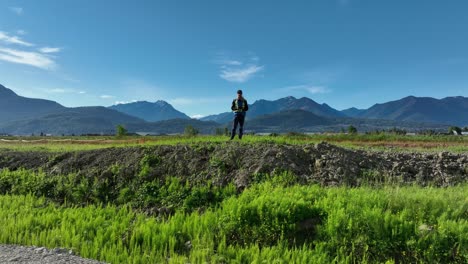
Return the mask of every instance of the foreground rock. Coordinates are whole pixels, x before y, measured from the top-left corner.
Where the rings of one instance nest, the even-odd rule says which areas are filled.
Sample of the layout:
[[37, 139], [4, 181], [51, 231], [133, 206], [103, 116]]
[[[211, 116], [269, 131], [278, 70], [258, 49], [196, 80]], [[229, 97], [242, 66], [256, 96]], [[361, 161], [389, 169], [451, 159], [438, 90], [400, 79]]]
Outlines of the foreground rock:
[[[205, 183], [209, 181], [216, 185], [225, 185], [233, 181], [239, 189], [251, 184], [256, 175], [266, 175], [289, 171], [298, 177], [299, 182], [306, 184], [317, 183], [326, 186], [344, 185], [357, 186], [364, 184], [383, 184], [388, 183], [448, 186], [466, 182], [468, 178], [468, 154], [457, 154], [445, 152], [432, 154], [420, 153], [378, 152], [346, 149], [325, 143], [302, 145], [284, 145], [269, 143], [250, 144], [230, 143], [202, 143], [193, 145], [185, 145], [121, 148], [113, 148], [78, 152], [58, 153], [0, 151], [0, 169], [16, 170], [22, 168], [37, 170], [41, 169], [51, 175], [63, 175], [74, 172], [83, 177], [97, 177], [102, 179], [127, 180], [137, 177], [142, 177], [148, 181], [169, 176], [176, 176], [191, 183]], [[141, 173], [145, 164], [147, 170]]]
[[94, 264], [103, 263], [94, 260], [86, 259], [81, 258], [72, 254], [72, 252], [66, 249], [58, 248], [49, 250], [43, 247], [28, 247], [12, 245], [0, 245], [0, 263], [11, 264], [45, 264], [43, 263], [52, 264]]

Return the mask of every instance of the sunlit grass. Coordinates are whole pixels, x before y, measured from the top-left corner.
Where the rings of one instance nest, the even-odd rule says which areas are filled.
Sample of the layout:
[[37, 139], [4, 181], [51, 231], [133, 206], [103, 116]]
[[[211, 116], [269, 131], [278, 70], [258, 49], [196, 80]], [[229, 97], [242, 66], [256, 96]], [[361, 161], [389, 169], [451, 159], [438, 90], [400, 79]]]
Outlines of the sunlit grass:
[[0, 243], [70, 248], [82, 256], [114, 263], [212, 263], [397, 263], [467, 263], [468, 253], [468, 185], [446, 188], [398, 187], [322, 188], [318, 186], [286, 186], [269, 181], [251, 187], [238, 196], [227, 198], [218, 206], [200, 213], [188, 213], [180, 211], [165, 219], [150, 217], [136, 211], [125, 205], [117, 207], [113, 205], [59, 206], [31, 195], [15, 196], [6, 195], [0, 196]]
[[[235, 141], [244, 144], [271, 143], [276, 144], [313, 144], [325, 141], [339, 146], [356, 149], [361, 149], [382, 151], [405, 151], [432, 152], [437, 151], [468, 152], [468, 137], [456, 136], [445, 136], [441, 135], [435, 136], [410, 136], [387, 134], [375, 134], [370, 135], [360, 134], [353, 135], [343, 134], [319, 134], [315, 135], [291, 134], [290, 135], [264, 136], [247, 135], [241, 140], [235, 139]], [[84, 137], [62, 138], [4, 138], [4, 142], [0, 140], [0, 150], [5, 149], [20, 151], [42, 151], [59, 152], [88, 150], [115, 147], [149, 146], [164, 145], [191, 144], [208, 143], [226, 143], [229, 138], [225, 136], [204, 135], [191, 137], [183, 136], [132, 137], [119, 138], [109, 137]]]

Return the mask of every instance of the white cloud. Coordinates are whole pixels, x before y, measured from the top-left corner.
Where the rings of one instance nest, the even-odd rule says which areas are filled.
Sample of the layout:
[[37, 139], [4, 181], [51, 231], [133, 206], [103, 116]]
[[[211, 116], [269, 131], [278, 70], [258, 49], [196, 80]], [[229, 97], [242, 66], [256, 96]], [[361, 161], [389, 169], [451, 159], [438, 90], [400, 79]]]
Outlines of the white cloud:
[[253, 56], [249, 59], [252, 61], [257, 62], [259, 61], [259, 57], [257, 56]]
[[8, 44], [15, 44], [23, 46], [27, 46], [29, 47], [34, 46], [34, 44], [24, 41], [19, 37], [17, 36], [11, 36], [6, 32], [0, 31], [0, 41], [5, 43]]
[[243, 64], [241, 61], [237, 60], [221, 59], [223, 60], [216, 60], [215, 63], [218, 64], [232, 66], [239, 66]]
[[281, 90], [286, 91], [295, 91], [300, 90], [308, 92], [311, 94], [321, 94], [330, 93], [331, 91], [330, 89], [324, 86], [305, 85], [296, 85], [294, 86], [289, 86], [281, 89]]
[[26, 35], [27, 33], [27, 31], [23, 30], [18, 30], [15, 32], [19, 35]]
[[309, 86], [311, 87], [306, 87], [305, 90], [312, 94], [320, 94], [329, 93], [330, 91], [327, 87], [319, 86]]
[[58, 88], [54, 89], [45, 90], [47, 91], [45, 92], [52, 93], [64, 93], [68, 92], [64, 89]]
[[257, 65], [260, 58], [252, 53], [250, 53], [242, 59], [232, 59], [233, 56], [225, 52], [219, 52], [213, 63], [220, 65], [220, 70], [219, 77], [228, 81], [233, 82], [242, 83], [247, 81], [253, 77], [256, 73], [263, 70], [264, 66]]
[[263, 70], [264, 66], [250, 65], [249, 66], [238, 68], [227, 67], [222, 70], [221, 69], [220, 77], [228, 81], [241, 83], [246, 81], [252, 78], [255, 74], [256, 73], [262, 70]]
[[195, 119], [199, 119], [205, 117], [205, 115], [195, 114], [196, 115], [191, 115], [190, 118]]
[[13, 7], [9, 7], [10, 11], [18, 15], [22, 15], [24, 12], [23, 8], [21, 7], [17, 7], [11, 6]]
[[[47, 70], [51, 70], [55, 69], [57, 65], [54, 60], [56, 58], [46, 54], [51, 53], [60, 52], [63, 48], [51, 47], [44, 47], [37, 50], [40, 52], [29, 51], [24, 48], [17, 47], [13, 48], [7, 48], [6, 45], [13, 45], [26, 47], [30, 47], [35, 46], [34, 44], [23, 40], [18, 36], [11, 35], [8, 33], [0, 30], [0, 44], [4, 43], [4, 47], [0, 46], [0, 60], [15, 63], [24, 64]], [[26, 31], [22, 30], [19, 30], [15, 32], [20, 35], [26, 34]]]
[[47, 89], [43, 90], [47, 93], [54, 94], [63, 94], [67, 93], [72, 94], [86, 94], [86, 92], [81, 90], [72, 89], [66, 88], [54, 88], [52, 89]]
[[125, 104], [127, 104], [137, 102], [137, 100], [132, 100], [130, 101], [115, 101], [114, 105]]
[[233, 59], [232, 56], [224, 52], [219, 52], [215, 57], [215, 58], [212, 62], [215, 64], [222, 65], [239, 66], [243, 64], [243, 63], [241, 60]]
[[54, 60], [52, 60], [49, 56], [39, 53], [35, 52], [23, 51], [19, 50], [0, 47], [0, 60], [15, 63], [28, 65], [43, 69], [50, 70], [54, 70], [57, 66]]
[[42, 47], [44, 48], [40, 48], [39, 51], [43, 53], [56, 53], [61, 51], [62, 49], [63, 48], [55, 47]]
[[109, 95], [101, 95], [100, 98], [105, 99], [111, 99], [115, 98], [115, 96]]

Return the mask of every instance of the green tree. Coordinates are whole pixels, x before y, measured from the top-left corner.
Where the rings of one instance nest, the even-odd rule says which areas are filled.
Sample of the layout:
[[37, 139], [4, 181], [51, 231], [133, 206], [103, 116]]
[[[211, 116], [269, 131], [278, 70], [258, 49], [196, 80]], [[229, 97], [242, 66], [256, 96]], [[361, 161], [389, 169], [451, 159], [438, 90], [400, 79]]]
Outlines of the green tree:
[[459, 127], [455, 126], [451, 126], [450, 128], [449, 126], [448, 132], [451, 134], [456, 134], [454, 133], [455, 131], [457, 135], [461, 135], [462, 131], [463, 130]]
[[348, 127], [348, 133], [351, 134], [356, 134], [357, 132], [357, 131], [356, 127], [355, 127], [351, 125]]
[[195, 136], [199, 134], [199, 130], [198, 130], [191, 125], [189, 125], [185, 127], [184, 134], [187, 136]]
[[119, 124], [118, 126], [117, 124], [116, 131], [116, 135], [117, 137], [121, 137], [126, 136], [128, 131], [127, 130], [124, 126]]

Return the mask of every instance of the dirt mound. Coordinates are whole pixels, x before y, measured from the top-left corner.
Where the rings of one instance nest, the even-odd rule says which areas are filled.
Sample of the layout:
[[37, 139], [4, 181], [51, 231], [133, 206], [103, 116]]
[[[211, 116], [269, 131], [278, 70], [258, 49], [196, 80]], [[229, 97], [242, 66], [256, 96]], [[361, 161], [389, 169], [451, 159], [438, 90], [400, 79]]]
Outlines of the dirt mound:
[[373, 152], [346, 149], [325, 143], [304, 145], [285, 145], [265, 143], [253, 144], [229, 143], [201, 143], [192, 145], [159, 146], [149, 147], [111, 148], [88, 151], [59, 153], [1, 151], [0, 156], [0, 169], [7, 168], [11, 170], [22, 168], [37, 170], [41, 169], [50, 174], [57, 175], [75, 173], [85, 176], [106, 178], [116, 176], [125, 178], [142, 177], [148, 180], [170, 176], [176, 176], [193, 183], [201, 183], [209, 181], [217, 185], [224, 185], [233, 181], [239, 189], [251, 184], [255, 175], [267, 175], [288, 171], [294, 173], [302, 183], [318, 183], [325, 186], [334, 185], [358, 186], [364, 183], [376, 184], [385, 183], [416, 183], [422, 185], [447, 186], [465, 182], [468, 177], [468, 155], [443, 152], [436, 154], [411, 153]]

